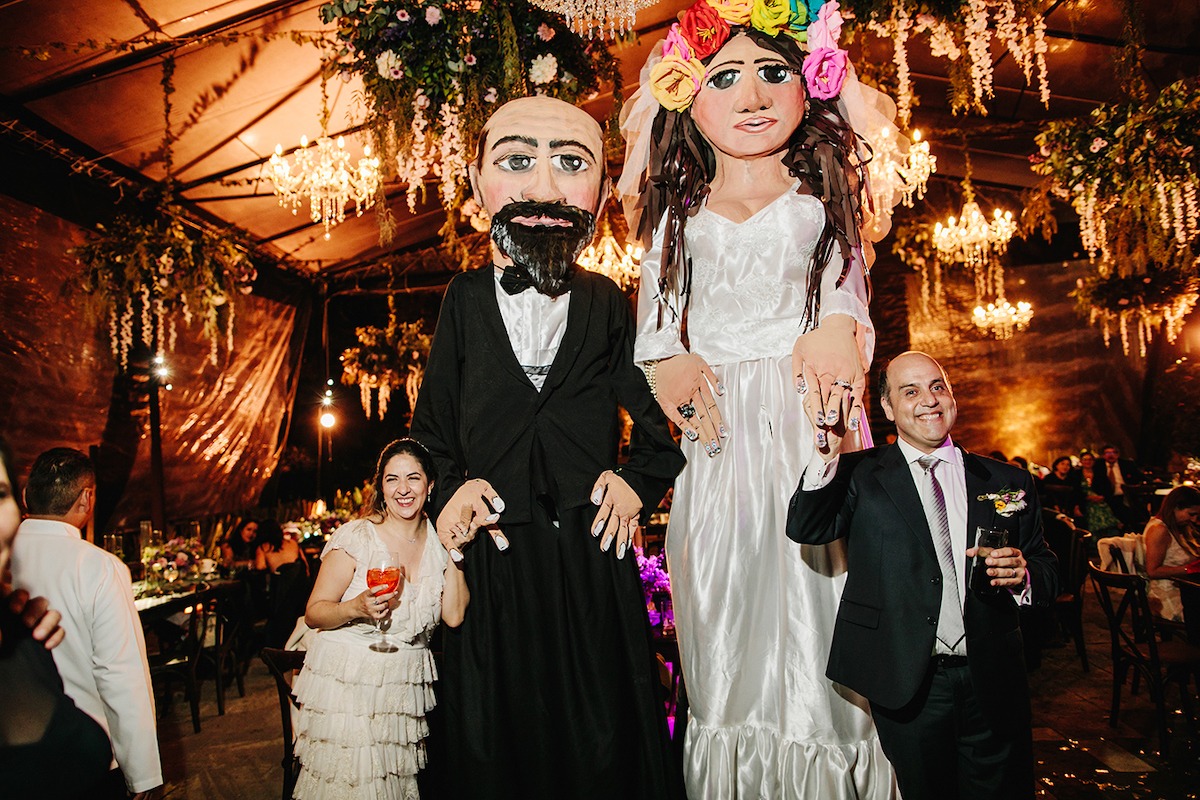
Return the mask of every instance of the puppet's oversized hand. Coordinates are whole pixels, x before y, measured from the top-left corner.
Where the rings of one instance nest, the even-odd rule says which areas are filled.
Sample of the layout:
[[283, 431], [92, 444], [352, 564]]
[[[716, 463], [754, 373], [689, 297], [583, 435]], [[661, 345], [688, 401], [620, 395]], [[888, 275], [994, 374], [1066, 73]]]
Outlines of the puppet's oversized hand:
[[642, 506], [641, 499], [623, 479], [611, 470], [606, 470], [599, 477], [594, 486], [591, 498], [593, 504], [600, 506], [591, 528], [592, 536], [601, 536], [600, 549], [607, 552], [615, 539], [617, 543], [617, 558], [621, 559], [632, 544]]
[[699, 439], [710, 458], [721, 452], [720, 440], [729, 434], [723, 422], [715, 397], [724, 394], [724, 388], [711, 368], [701, 356], [689, 353], [678, 355], [659, 361], [656, 370], [657, 398], [665, 414], [692, 441]]
[[500, 551], [508, 549], [509, 542], [496, 524], [504, 507], [503, 501], [486, 480], [474, 479], [461, 485], [443, 509], [436, 522], [437, 535], [444, 546], [448, 541], [455, 546], [447, 548], [455, 561], [462, 561], [461, 547], [471, 540], [480, 526], [485, 526]]
[[793, 349], [793, 367], [797, 390], [805, 396], [805, 409], [814, 427], [818, 447], [823, 450], [828, 446], [828, 432], [839, 425], [850, 431], [859, 430], [862, 411], [862, 398], [865, 388], [865, 373], [855, 334], [856, 322], [850, 317], [836, 313], [822, 321], [819, 327], [798, 337]]

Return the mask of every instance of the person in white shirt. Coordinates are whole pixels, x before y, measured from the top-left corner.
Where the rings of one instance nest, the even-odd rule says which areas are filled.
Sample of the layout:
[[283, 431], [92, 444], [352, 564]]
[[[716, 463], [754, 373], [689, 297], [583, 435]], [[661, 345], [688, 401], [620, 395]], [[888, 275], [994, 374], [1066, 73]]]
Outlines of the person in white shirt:
[[135, 607], [129, 570], [117, 557], [84, 540], [80, 531], [92, 518], [95, 501], [95, 473], [87, 456], [71, 448], [55, 448], [37, 457], [24, 490], [29, 516], [20, 526], [13, 553], [13, 583], [45, 597], [62, 615], [66, 638], [53, 654], [68, 696], [103, 727], [110, 738], [115, 758], [113, 768], [121, 770], [126, 788], [140, 798], [163, 783], [157, 736], [155, 710], [143, 633]]

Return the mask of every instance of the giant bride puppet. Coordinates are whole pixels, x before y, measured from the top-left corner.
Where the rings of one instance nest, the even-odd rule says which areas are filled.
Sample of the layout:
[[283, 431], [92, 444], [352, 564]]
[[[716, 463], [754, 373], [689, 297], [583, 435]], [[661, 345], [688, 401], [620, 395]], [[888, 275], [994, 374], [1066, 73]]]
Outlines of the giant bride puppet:
[[[871, 148], [858, 133], [891, 125], [874, 93], [858, 83], [838, 42], [841, 22], [837, 4], [811, 0], [699, 0], [681, 16], [643, 70], [640, 94], [629, 104], [622, 128], [627, 140], [625, 171], [619, 186], [632, 227], [649, 247], [642, 263], [635, 355], [664, 411], [684, 432], [688, 465], [676, 483], [666, 546], [690, 713], [685, 743], [685, 777], [690, 798], [772, 797], [889, 798], [895, 795], [893, 772], [881, 750], [865, 700], [824, 677], [844, 578], [844, 552], [836, 546], [795, 548], [785, 538], [786, 505], [825, 430], [861, 432], [862, 394], [874, 343], [867, 276], [873, 223], [865, 175]], [[845, 392], [853, 393], [848, 418], [838, 419]]]

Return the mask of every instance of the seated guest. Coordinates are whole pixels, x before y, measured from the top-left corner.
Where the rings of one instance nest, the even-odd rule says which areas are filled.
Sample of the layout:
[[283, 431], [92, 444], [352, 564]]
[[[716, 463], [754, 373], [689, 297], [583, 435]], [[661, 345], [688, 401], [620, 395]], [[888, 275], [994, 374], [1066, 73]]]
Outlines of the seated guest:
[[[49, 798], [86, 796], [107, 773], [112, 755], [104, 728], [82, 711], [66, 695], [52, 656], [39, 640], [52, 629], [61, 642], [58, 612], [46, 614], [42, 622], [51, 626], [48, 630], [31, 631], [23, 612], [39, 616], [43, 602], [27, 602], [20, 610], [11, 606], [12, 601], [24, 601], [25, 592], [11, 592], [7, 586], [0, 586], [0, 716], [0, 784], [5, 796]], [[10, 454], [5, 443], [0, 439], [0, 576], [8, 570], [13, 540], [21, 520]]]
[[221, 543], [222, 565], [229, 570], [246, 569], [254, 567], [256, 555], [257, 535], [259, 524], [256, 520], [248, 518], [242, 520]]
[[[1113, 444], [1105, 444], [1101, 452], [1102, 462], [1098, 466], [1103, 469], [1107, 482], [1108, 490], [1104, 494], [1107, 503], [1117, 517], [1124, 525], [1127, 530], [1135, 529], [1135, 523], [1139, 521], [1135, 509], [1131, 507], [1125, 488], [1127, 484], [1140, 484], [1144, 479], [1143, 473], [1132, 460], [1120, 458], [1120, 449]], [[1144, 510], [1141, 517], [1145, 518]]]
[[1096, 539], [1119, 534], [1121, 527], [1120, 521], [1106, 501], [1106, 496], [1111, 493], [1111, 486], [1104, 471], [1096, 466], [1094, 453], [1085, 449], [1080, 452], [1080, 485], [1085, 499], [1083, 511], [1084, 527], [1095, 535]]
[[[338, 528], [325, 546], [317, 580], [307, 607], [306, 622], [319, 632], [311, 636], [304, 668], [294, 686], [299, 703], [296, 752], [302, 766], [295, 792], [295, 798], [372, 797], [417, 798], [417, 773], [425, 764], [426, 714], [433, 706], [432, 682], [436, 672], [428, 641], [440, 617], [453, 627], [461, 624], [469, 596], [462, 567], [448, 556], [447, 548], [464, 547], [475, 535], [475, 526], [457, 523], [442, 542], [428, 519], [424, 508], [433, 483], [433, 460], [426, 449], [411, 438], [391, 442], [380, 454], [369, 502], [362, 516]], [[390, 551], [403, 569], [401, 587], [393, 591], [367, 585], [373, 550]], [[391, 648], [384, 645], [374, 623], [386, 619]]]
[[1079, 474], [1072, 469], [1071, 458], [1062, 455], [1053, 462], [1051, 472], [1042, 479], [1041, 486], [1044, 507], [1053, 507], [1082, 523], [1082, 509], [1085, 501]]
[[30, 516], [21, 525], [12, 553], [13, 584], [46, 596], [53, 608], [62, 613], [66, 638], [53, 654], [67, 695], [109, 734], [115, 760], [103, 786], [88, 797], [126, 797], [125, 791], [145, 793], [163, 783], [158, 746], [154, 702], [142, 628], [135, 606], [129, 569], [118, 557], [82, 539], [81, 531], [92, 518], [95, 501], [95, 473], [88, 456], [71, 448], [55, 448], [39, 456], [32, 468], [24, 494]]
[[285, 536], [281, 525], [273, 519], [266, 519], [258, 523], [257, 545], [254, 560], [255, 569], [278, 573], [282, 566], [296, 562], [302, 562], [304, 573], [308, 572], [307, 561], [298, 543], [293, 538]]
[[1153, 612], [1159, 616], [1176, 621], [1184, 621], [1184, 610], [1178, 585], [1170, 579], [1200, 572], [1200, 533], [1197, 528], [1200, 518], [1200, 490], [1192, 486], [1179, 486], [1172, 490], [1163, 500], [1159, 513], [1147, 522], [1144, 533], [1147, 577], [1151, 579], [1148, 587], [1150, 604]]

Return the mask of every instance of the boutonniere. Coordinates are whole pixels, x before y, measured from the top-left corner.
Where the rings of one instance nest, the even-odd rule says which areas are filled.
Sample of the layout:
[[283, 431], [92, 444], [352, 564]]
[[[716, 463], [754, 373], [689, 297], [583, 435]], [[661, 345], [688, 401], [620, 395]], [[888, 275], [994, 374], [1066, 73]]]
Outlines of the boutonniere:
[[988, 501], [992, 502], [997, 513], [1002, 516], [1007, 517], [1026, 508], [1027, 504], [1024, 498], [1026, 494], [1024, 490], [1017, 490], [1003, 489], [998, 492], [979, 495], [977, 499], [981, 501]]

